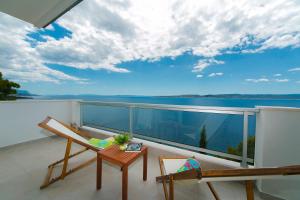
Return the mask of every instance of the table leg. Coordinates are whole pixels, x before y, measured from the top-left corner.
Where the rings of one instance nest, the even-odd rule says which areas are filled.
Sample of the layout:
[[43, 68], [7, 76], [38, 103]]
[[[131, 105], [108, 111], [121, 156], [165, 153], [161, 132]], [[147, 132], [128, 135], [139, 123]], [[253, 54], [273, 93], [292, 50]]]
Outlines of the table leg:
[[148, 154], [148, 150], [146, 149], [144, 154], [143, 157], [143, 180], [146, 181], [147, 179], [147, 166]]
[[97, 155], [97, 190], [101, 189], [102, 183], [102, 158], [100, 154], [98, 152]]
[[128, 166], [123, 166], [122, 171], [122, 200], [127, 200], [128, 198]]

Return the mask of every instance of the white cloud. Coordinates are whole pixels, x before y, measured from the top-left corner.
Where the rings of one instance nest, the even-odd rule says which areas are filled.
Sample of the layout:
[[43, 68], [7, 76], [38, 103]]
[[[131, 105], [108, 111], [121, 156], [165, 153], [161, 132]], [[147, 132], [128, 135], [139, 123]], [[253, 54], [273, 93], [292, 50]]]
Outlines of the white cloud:
[[298, 68], [292, 68], [287, 71], [291, 72], [296, 71], [300, 71], [300, 67]]
[[198, 61], [198, 63], [194, 66], [193, 71], [194, 72], [200, 72], [202, 71], [209, 66], [212, 65], [224, 64], [224, 61], [217, 60], [213, 58], [209, 58], [207, 59], [203, 59]]
[[272, 76], [276, 77], [279, 77], [283, 75], [281, 74], [277, 73], [279, 74], [275, 74]]
[[86, 80], [71, 76], [59, 71], [51, 69], [44, 64], [43, 60], [40, 56], [38, 51], [31, 47], [30, 43], [26, 41], [28, 33], [37, 30], [30, 25], [4, 14], [0, 14], [0, 70], [6, 77], [11, 78], [17, 81], [25, 82], [30, 81], [36, 82], [37, 81], [44, 81], [49, 82], [58, 83], [64, 80], [79, 81], [84, 82]]
[[223, 76], [223, 73], [222, 72], [218, 72], [216, 73], [212, 73], [207, 76], [210, 77], [214, 77], [219, 76]]
[[289, 82], [289, 79], [275, 79], [275, 82]]
[[195, 77], [200, 78], [204, 77], [203, 76], [202, 74], [199, 74]]
[[[187, 1], [175, 0], [154, 0], [150, 1], [130, 0], [90, 0], [84, 1], [58, 20], [59, 24], [72, 32], [72, 36], [56, 40], [50, 37], [45, 37], [47, 42], [38, 42], [36, 47], [32, 48], [26, 38], [27, 33], [36, 30], [26, 23], [15, 20], [6, 20], [4, 15], [0, 14], [1, 48], [6, 49], [5, 53], [1, 50], [0, 67], [15, 74], [20, 71], [36, 73], [40, 76], [33, 75], [23, 76], [27, 81], [35, 77], [39, 80], [57, 81], [68, 79], [79, 79], [46, 67], [45, 63], [66, 65], [74, 68], [87, 69], [104, 69], [109, 71], [125, 73], [130, 71], [117, 65], [123, 62], [137, 60], [145, 60], [154, 61], [166, 56], [175, 57], [187, 52], [202, 58], [193, 69], [194, 72], [200, 72], [210, 65], [223, 64], [223, 61], [218, 61], [214, 57], [226, 53], [239, 53], [260, 52], [270, 48], [299, 47], [300, 43], [300, 2], [296, 0], [262, 0], [258, 1], [240, 0], [227, 1], [219, 0], [204, 1], [194, 0]], [[53, 26], [48, 28], [53, 31]]]
[[251, 78], [245, 79], [245, 81], [250, 82], [256, 83], [265, 82], [276, 82], [280, 83], [289, 82], [290, 80], [285, 78], [279, 79], [280, 78], [274, 79], [270, 79], [263, 77], [258, 79], [253, 79]]
[[245, 79], [245, 81], [250, 82], [256, 83], [263, 82], [269, 82], [270, 80], [266, 78], [254, 79], [252, 79], [248, 78], [250, 79]]
[[83, 2], [59, 20], [59, 24], [73, 32], [72, 38], [66, 38], [59, 40], [50, 40], [45, 43], [40, 43], [37, 48], [46, 61], [52, 63], [58, 63], [79, 68], [104, 69], [119, 72], [128, 72], [127, 69], [117, 67], [119, 63], [136, 59], [154, 61], [166, 56], [175, 57], [187, 51], [194, 55], [205, 57], [199, 61], [192, 71], [200, 72], [210, 65], [217, 64], [223, 64], [223, 61], [216, 61], [214, 57], [222, 54], [222, 51], [237, 47], [236, 49], [247, 50], [249, 46], [256, 46], [251, 50], [260, 51], [270, 48], [282, 48], [287, 46], [298, 47], [300, 43], [300, 27], [299, 23], [300, 17], [300, 4], [296, 1], [291, 0], [259, 1], [238, 0], [234, 1], [223, 1], [219, 0], [207, 1], [192, 0], [188, 1], [169, 0], [164, 1], [156, 0], [149, 1], [131, 0], [126, 1], [92, 0]]

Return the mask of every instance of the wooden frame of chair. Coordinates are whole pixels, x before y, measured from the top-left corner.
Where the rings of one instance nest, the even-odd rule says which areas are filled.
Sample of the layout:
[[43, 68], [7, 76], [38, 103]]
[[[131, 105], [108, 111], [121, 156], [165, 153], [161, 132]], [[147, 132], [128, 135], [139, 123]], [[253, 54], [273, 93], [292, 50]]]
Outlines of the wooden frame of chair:
[[[161, 156], [159, 158], [159, 163], [161, 172], [161, 176], [156, 177], [156, 182], [162, 182], [165, 196], [165, 200], [174, 200], [174, 181], [179, 180], [197, 179], [200, 181], [206, 182], [209, 188], [216, 200], [220, 199], [218, 195], [210, 182], [217, 181], [245, 181], [245, 186], [246, 190], [247, 200], [254, 200], [254, 181], [260, 178], [264, 178], [268, 177], [270, 178], [280, 176], [296, 175], [300, 175], [300, 165], [286, 166], [282, 167], [260, 168], [225, 169], [207, 170], [196, 170], [194, 169], [182, 172], [170, 174], [165, 174], [164, 169], [164, 159], [185, 159], [189, 157], [181, 156], [175, 156], [171, 157]], [[169, 192], [168, 194], [166, 182], [169, 182]]]
[[[38, 124], [41, 128], [45, 129], [57, 135], [66, 139], [67, 139], [67, 143], [64, 158], [57, 161], [56, 161], [48, 166], [48, 171], [46, 175], [45, 179], [43, 183], [40, 187], [40, 189], [44, 189], [45, 188], [51, 184], [58, 181], [59, 180], [63, 180], [66, 176], [79, 170], [89, 165], [95, 161], [96, 161], [97, 157], [97, 156], [73, 168], [68, 170], [68, 162], [70, 158], [77, 156], [82, 153], [88, 150], [91, 150], [97, 152], [102, 149], [100, 149], [95, 147], [87, 143], [83, 142], [78, 139], [71, 137], [68, 135], [48, 125], [48, 122], [53, 119], [54, 120], [60, 124], [65, 128], [77, 134], [78, 136], [83, 138], [86, 137], [90, 138], [89, 134], [76, 129], [68, 125], [53, 118], [48, 116], [45, 120]], [[60, 175], [52, 178], [53, 169], [60, 163], [63, 163], [63, 167]], [[84, 147], [84, 149], [72, 154], [70, 154], [71, 150], [71, 147], [73, 142], [78, 144]]]
[[[182, 156], [160, 156], [159, 159], [159, 163], [161, 174], [163, 176], [155, 178], [157, 181], [161, 181], [163, 185], [163, 187], [165, 198], [167, 200], [174, 200], [174, 182], [175, 180], [192, 179], [199, 179], [199, 176], [201, 179], [201, 171], [191, 170], [193, 171], [187, 171], [190, 173], [183, 172], [166, 175], [164, 169], [165, 168], [163, 160], [166, 159], [185, 159], [188, 157]], [[219, 200], [219, 198], [213, 186], [210, 182], [207, 182], [207, 184], [209, 188], [216, 200]], [[167, 182], [169, 182], [169, 191], [168, 193], [167, 186]]]

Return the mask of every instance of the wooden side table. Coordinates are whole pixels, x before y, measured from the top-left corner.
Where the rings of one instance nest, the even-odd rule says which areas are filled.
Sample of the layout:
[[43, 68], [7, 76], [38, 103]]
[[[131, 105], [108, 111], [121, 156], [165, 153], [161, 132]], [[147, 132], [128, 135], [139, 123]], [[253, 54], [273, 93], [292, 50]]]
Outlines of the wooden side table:
[[147, 179], [147, 167], [148, 151], [147, 147], [143, 146], [141, 150], [141, 152], [129, 152], [121, 151], [117, 145], [114, 145], [106, 149], [97, 152], [97, 190], [101, 189], [102, 183], [102, 160], [105, 160], [113, 164], [117, 165], [121, 167], [122, 175], [122, 200], [127, 200], [128, 198], [128, 166], [141, 156], [143, 156], [143, 180], [146, 181]]

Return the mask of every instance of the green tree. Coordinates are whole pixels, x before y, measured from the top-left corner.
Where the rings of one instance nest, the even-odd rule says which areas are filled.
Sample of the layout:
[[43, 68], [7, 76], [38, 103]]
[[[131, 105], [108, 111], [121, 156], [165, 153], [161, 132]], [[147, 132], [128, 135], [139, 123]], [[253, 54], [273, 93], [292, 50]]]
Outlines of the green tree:
[[17, 88], [20, 88], [20, 86], [19, 84], [8, 80], [3, 78], [3, 76], [1, 72], [0, 73], [0, 100], [15, 100], [16, 98]]
[[207, 142], [206, 129], [205, 124], [202, 128], [200, 135], [199, 147], [202, 148], [206, 148], [207, 146]]
[[[247, 151], [248, 158], [250, 158], [254, 159], [255, 147], [255, 136], [249, 136], [248, 139], [247, 144], [248, 142]], [[228, 153], [230, 154], [239, 155], [237, 156], [242, 156], [243, 148], [243, 142], [241, 142], [236, 146], [238, 147], [233, 147], [229, 146], [227, 150]]]

